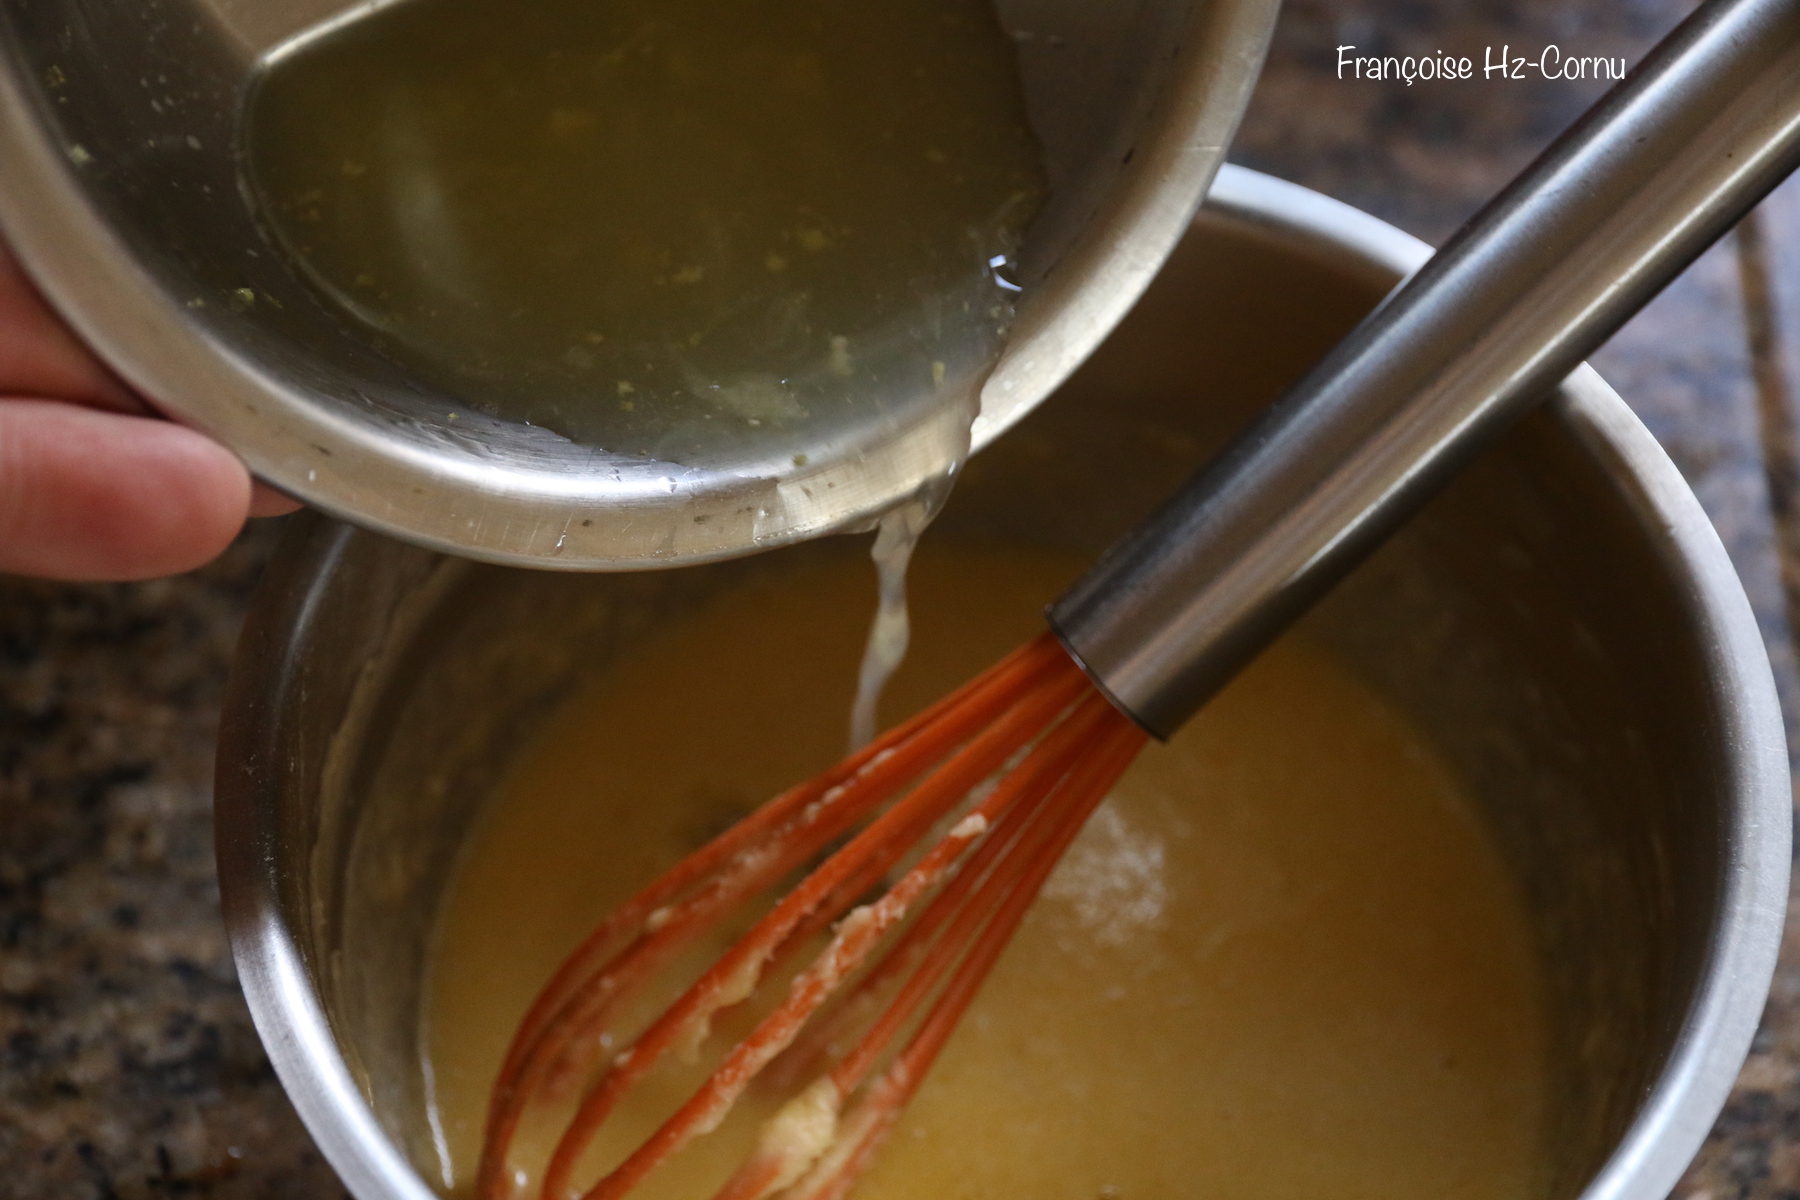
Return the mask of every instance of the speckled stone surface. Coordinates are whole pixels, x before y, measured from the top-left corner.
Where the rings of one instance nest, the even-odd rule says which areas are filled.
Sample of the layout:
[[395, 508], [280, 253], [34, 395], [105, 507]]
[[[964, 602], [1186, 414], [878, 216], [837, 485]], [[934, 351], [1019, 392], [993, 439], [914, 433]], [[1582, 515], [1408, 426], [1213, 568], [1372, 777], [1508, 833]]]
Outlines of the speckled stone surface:
[[[208, 816], [212, 745], [230, 645], [279, 523], [261, 523], [215, 566], [175, 581], [86, 588], [0, 580], [0, 1197], [198, 1197], [335, 1197], [343, 1195], [274, 1081], [238, 992], [218, 915]], [[1440, 240], [1599, 94], [1596, 85], [1565, 82], [1376, 83], [1333, 78], [1337, 45], [1355, 44], [1363, 54], [1445, 52], [1479, 58], [1487, 45], [1636, 59], [1692, 6], [1653, 0], [1288, 0], [1274, 52], [1233, 157], [1366, 208], [1430, 240]], [[1714, 250], [1595, 359], [1668, 448], [1712, 515], [1745, 579], [1769, 641], [1792, 730], [1799, 696], [1787, 614], [1800, 611], [1800, 515], [1792, 469], [1800, 341], [1800, 188], [1791, 185], [1765, 205], [1760, 239], [1738, 239]], [[1677, 1194], [1687, 1200], [1800, 1199], [1800, 931], [1792, 927], [1765, 1027], [1724, 1116]]]
[[210, 818], [212, 756], [220, 694], [241, 615], [276, 532], [268, 521], [251, 530], [223, 560], [191, 576], [136, 585], [75, 587], [16, 581], [0, 583], [0, 1196], [137, 1200], [141, 1197], [337, 1197], [344, 1192], [315, 1151], [268, 1066], [237, 986], [219, 914]]

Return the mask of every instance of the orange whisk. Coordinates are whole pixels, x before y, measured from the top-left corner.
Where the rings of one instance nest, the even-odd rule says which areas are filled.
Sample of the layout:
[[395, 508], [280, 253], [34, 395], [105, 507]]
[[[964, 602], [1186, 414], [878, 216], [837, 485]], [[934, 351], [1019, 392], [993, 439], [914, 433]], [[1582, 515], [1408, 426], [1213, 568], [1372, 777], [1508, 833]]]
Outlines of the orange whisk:
[[[597, 928], [566, 962], [532, 1005], [509, 1049], [491, 1099], [477, 1194], [492, 1200], [514, 1194], [510, 1147], [525, 1109], [559, 1081], [598, 1069], [543, 1173], [542, 1196], [568, 1196], [580, 1156], [629, 1089], [672, 1049], [698, 1046], [716, 1014], [746, 999], [762, 978], [819, 932], [836, 925], [827, 945], [794, 979], [785, 999], [727, 1054], [700, 1089], [638, 1149], [581, 1195], [599, 1200], [621, 1197], [689, 1140], [716, 1127], [752, 1080], [785, 1052], [789, 1075], [818, 1068], [820, 1074], [769, 1122], [755, 1151], [720, 1194], [721, 1200], [753, 1200], [790, 1187], [793, 1200], [840, 1197], [858, 1177], [916, 1088], [1064, 849], [1146, 740], [1146, 735], [1101, 696], [1051, 634], [1045, 634], [949, 697], [817, 777], [779, 796], [648, 885]], [[622, 1051], [612, 1051], [620, 1009], [674, 957], [756, 895], [863, 824]], [[954, 817], [951, 827], [874, 902], [857, 903], [907, 859], [931, 830]], [[852, 1050], [820, 1069], [827, 1044], [851, 1044]]]

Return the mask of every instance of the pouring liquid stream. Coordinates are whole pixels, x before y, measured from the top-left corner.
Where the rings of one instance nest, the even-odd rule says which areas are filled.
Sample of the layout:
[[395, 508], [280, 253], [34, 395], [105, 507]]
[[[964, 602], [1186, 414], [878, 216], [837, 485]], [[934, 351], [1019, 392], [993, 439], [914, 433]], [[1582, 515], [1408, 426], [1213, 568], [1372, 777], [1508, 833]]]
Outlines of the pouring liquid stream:
[[920, 539], [947, 497], [953, 478], [954, 468], [881, 517], [870, 555], [877, 571], [878, 591], [877, 605], [858, 671], [856, 692], [851, 711], [849, 749], [853, 753], [869, 743], [876, 736], [879, 700], [886, 685], [903, 662], [910, 642], [911, 625], [907, 603], [907, 579], [909, 564]]

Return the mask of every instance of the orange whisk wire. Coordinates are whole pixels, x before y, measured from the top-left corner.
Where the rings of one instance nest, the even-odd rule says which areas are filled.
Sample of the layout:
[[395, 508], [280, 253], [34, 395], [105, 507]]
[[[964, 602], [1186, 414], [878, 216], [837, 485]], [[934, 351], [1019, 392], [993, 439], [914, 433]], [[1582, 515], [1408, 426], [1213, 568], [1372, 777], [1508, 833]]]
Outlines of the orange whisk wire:
[[[512, 1196], [509, 1152], [520, 1121], [532, 1102], [581, 1074], [594, 1076], [543, 1172], [542, 1196], [571, 1196], [573, 1173], [596, 1133], [634, 1084], [671, 1050], [698, 1047], [716, 1014], [745, 1000], [772, 968], [835, 922], [825, 948], [793, 978], [787, 995], [721, 1062], [700, 1089], [643, 1144], [583, 1194], [590, 1200], [618, 1200], [694, 1137], [716, 1128], [750, 1082], [773, 1063], [784, 1081], [812, 1071], [859, 1020], [879, 1010], [850, 1051], [781, 1109], [719, 1200], [756, 1200], [791, 1187], [793, 1200], [840, 1197], [857, 1179], [947, 1038], [1069, 841], [1139, 750], [1146, 737], [1093, 689], [1053, 636], [1046, 633], [955, 693], [815, 778], [779, 796], [648, 885], [599, 926], [547, 983], [516, 1032], [492, 1092], [476, 1191], [485, 1200]], [[624, 1048], [611, 1056], [613, 1016], [673, 958], [744, 903], [847, 834], [849, 838]], [[872, 903], [856, 904], [942, 822], [966, 806], [951, 828]]]
[[[964, 706], [986, 720], [1017, 687], [1028, 687], [1065, 656], [1055, 643], [1040, 638], [936, 705], [885, 734], [823, 774], [782, 794], [650, 883], [600, 924], [566, 961], [535, 1000], [510, 1044], [490, 1100], [476, 1191], [490, 1200], [511, 1194], [510, 1180], [504, 1179], [505, 1156], [526, 1105], [557, 1065], [570, 1072], [569, 1054], [582, 1043], [600, 1052], [607, 1017], [621, 1001], [742, 899], [767, 887], [906, 783], [901, 774], [919, 756], [895, 753], [930, 725]], [[789, 852], [771, 851], [765, 839], [783, 839]], [[931, 754], [933, 745], [912, 747]]]

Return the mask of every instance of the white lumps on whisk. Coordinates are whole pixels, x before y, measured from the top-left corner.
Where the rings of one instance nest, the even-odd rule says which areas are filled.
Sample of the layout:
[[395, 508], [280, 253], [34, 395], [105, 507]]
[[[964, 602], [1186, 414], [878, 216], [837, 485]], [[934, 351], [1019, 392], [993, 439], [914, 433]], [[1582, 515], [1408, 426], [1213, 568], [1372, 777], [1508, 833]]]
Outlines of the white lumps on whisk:
[[867, 776], [892, 757], [896, 752], [895, 748], [888, 747], [879, 751], [871, 757], [869, 761], [858, 768], [855, 774], [855, 779], [861, 779]]
[[702, 1136], [714, 1132], [722, 1123], [731, 1110], [735, 1097], [728, 1094], [720, 1094], [705, 1107], [695, 1120], [693, 1131], [694, 1136]]
[[758, 1140], [756, 1157], [776, 1160], [781, 1166], [764, 1194], [770, 1194], [789, 1187], [830, 1148], [836, 1136], [842, 1097], [828, 1074], [822, 1077], [785, 1104], [765, 1123]]
[[790, 991], [797, 993], [818, 985], [828, 991], [835, 988], [842, 979], [860, 963], [867, 950], [866, 944], [859, 949], [851, 945], [857, 934], [872, 924], [876, 924], [882, 913], [876, 910], [887, 905], [886, 911], [891, 913], [891, 893], [874, 904], [859, 905], [837, 922], [830, 942], [809, 967], [790, 980]]
[[954, 838], [967, 840], [977, 837], [986, 832], [989, 823], [985, 815], [978, 812], [967, 815], [951, 830], [949, 836]]
[[645, 919], [643, 926], [645, 933], [655, 933], [667, 925], [674, 915], [674, 909], [670, 906], [662, 906], [652, 911]]
[[710, 1035], [712, 1014], [745, 1000], [753, 994], [767, 960], [767, 953], [747, 956], [708, 988], [701, 1009], [678, 1030], [673, 1050], [679, 1060], [690, 1063], [698, 1060], [699, 1050]]
[[854, 908], [839, 921], [836, 927], [836, 939], [840, 940], [866, 926], [875, 919], [874, 905], [864, 904]]
[[713, 1011], [739, 1003], [753, 994], [767, 959], [766, 955], [747, 955], [736, 968], [724, 976], [714, 996]]

